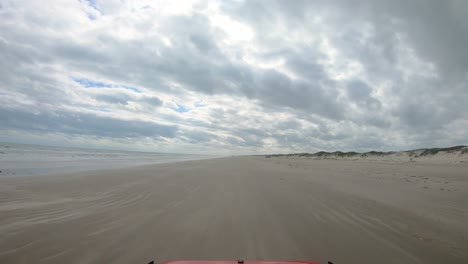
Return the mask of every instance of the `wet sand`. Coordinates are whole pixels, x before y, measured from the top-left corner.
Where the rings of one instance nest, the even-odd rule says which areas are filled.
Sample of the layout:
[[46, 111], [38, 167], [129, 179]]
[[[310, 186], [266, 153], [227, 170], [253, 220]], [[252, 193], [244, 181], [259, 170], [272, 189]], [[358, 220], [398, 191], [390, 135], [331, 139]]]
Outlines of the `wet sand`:
[[178, 259], [235, 260], [240, 258], [248, 260], [316, 260], [324, 263], [328, 260], [339, 263], [468, 263], [468, 164], [393, 163], [387, 162], [315, 160], [291, 158], [234, 157], [228, 158], [146, 166], [126, 169], [47, 176], [0, 177], [0, 263], [146, 263], [151, 260], [161, 261]]

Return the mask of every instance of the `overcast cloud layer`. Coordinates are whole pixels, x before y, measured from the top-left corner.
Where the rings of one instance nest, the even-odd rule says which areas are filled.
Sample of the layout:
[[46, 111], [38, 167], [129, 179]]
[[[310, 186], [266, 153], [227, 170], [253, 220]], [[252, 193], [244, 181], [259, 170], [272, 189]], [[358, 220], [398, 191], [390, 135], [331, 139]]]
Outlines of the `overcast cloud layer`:
[[322, 150], [394, 150], [468, 143], [468, 1], [462, 0], [391, 0], [333, 1], [328, 0], [304, 1], [218, 1], [41, 1], [0, 1], [0, 141], [116, 148], [169, 152], [198, 152], [226, 154], [317, 151]]

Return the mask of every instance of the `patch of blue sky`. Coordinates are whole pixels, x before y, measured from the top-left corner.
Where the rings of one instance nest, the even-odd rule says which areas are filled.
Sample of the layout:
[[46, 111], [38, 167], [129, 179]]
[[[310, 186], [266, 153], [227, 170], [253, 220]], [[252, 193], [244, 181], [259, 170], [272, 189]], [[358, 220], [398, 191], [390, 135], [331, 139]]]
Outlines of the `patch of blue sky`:
[[124, 85], [114, 85], [101, 82], [97, 81], [90, 80], [85, 78], [72, 78], [73, 80], [82, 86], [86, 88], [119, 88], [129, 90], [138, 93], [142, 93], [142, 91], [136, 87]]
[[131, 90], [137, 93], [141, 93], [143, 92], [139, 89], [135, 87], [129, 86], [128, 86], [122, 85], [124, 86], [120, 86], [125, 89]]
[[86, 88], [112, 88], [113, 86], [114, 85], [103, 83], [104, 82], [93, 81], [88, 79], [82, 78], [73, 78], [73, 80]]
[[[82, 2], [86, 4], [93, 9], [98, 12], [101, 13], [101, 12], [98, 7], [97, 2], [97, 0], [80, 0], [80, 2]], [[92, 14], [96, 12], [92, 12], [92, 13], [87, 13], [87, 17], [91, 20], [93, 21], [97, 19], [96, 15], [94, 14]]]
[[99, 10], [97, 6], [97, 1], [95, 0], [85, 0], [86, 3], [90, 6], [97, 10]]
[[176, 112], [183, 113], [191, 111], [189, 110], [191, 109], [184, 107], [186, 106], [180, 105], [182, 104], [175, 103], [176, 105], [176, 107], [172, 109], [175, 110]]

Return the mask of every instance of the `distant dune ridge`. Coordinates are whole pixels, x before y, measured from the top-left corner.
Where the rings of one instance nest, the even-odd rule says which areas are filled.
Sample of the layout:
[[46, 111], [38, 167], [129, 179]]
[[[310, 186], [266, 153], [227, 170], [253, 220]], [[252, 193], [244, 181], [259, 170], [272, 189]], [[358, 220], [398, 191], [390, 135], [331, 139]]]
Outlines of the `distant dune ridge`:
[[356, 152], [344, 152], [340, 151], [330, 152], [322, 151], [314, 153], [304, 153], [282, 154], [265, 155], [266, 158], [279, 157], [300, 157], [316, 159], [332, 159], [355, 160], [395, 161], [396, 162], [423, 162], [425, 161], [447, 163], [468, 163], [468, 146], [459, 145], [461, 146], [456, 146], [444, 148], [427, 148], [404, 151], [392, 151], [386, 152], [376, 151], [362, 152], [364, 153]]

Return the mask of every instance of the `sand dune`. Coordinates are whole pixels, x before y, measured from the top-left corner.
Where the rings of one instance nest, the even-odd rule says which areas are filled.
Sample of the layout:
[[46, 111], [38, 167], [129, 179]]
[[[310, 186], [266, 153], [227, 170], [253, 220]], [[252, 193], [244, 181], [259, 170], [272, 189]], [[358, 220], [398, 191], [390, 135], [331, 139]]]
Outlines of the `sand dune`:
[[322, 151], [314, 153], [304, 153], [282, 154], [266, 155], [267, 158], [282, 157], [296, 157], [322, 160], [323, 159], [366, 161], [406, 162], [418, 162], [445, 164], [468, 163], [468, 146], [453, 146], [455, 147], [441, 148], [431, 148], [419, 149], [404, 151], [391, 151], [387, 152], [373, 151], [365, 152], [361, 153], [357, 152], [341, 152], [343, 151], [328, 152]]
[[468, 263], [468, 163], [446, 164], [318, 160], [290, 157], [236, 157], [230, 158], [176, 163], [116, 170], [47, 176], [0, 177], [0, 263], [146, 263], [153, 258], [159, 261], [174, 259], [279, 259], [333, 261], [337, 263]]

